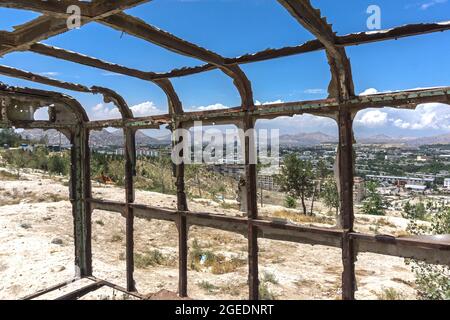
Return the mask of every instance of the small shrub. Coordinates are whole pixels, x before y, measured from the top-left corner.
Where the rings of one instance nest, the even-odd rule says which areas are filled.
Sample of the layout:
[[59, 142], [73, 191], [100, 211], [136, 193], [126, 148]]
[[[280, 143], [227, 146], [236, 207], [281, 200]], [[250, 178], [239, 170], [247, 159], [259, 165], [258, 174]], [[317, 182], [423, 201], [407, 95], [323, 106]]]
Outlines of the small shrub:
[[218, 287], [214, 285], [207, 281], [204, 281], [204, 280], [200, 282], [197, 285], [201, 288], [210, 293], [212, 293], [216, 290], [219, 289]]
[[24, 229], [28, 229], [32, 228], [31, 224], [27, 223], [21, 223], [20, 226], [21, 227]]
[[393, 288], [384, 288], [382, 292], [378, 294], [377, 293], [378, 300], [405, 300], [405, 299], [404, 295]]
[[190, 253], [189, 265], [192, 270], [199, 271], [203, 268], [211, 268], [211, 272], [214, 274], [221, 274], [230, 273], [235, 271], [240, 267], [246, 264], [246, 260], [235, 257], [228, 259], [224, 256], [220, 254], [216, 254], [208, 250], [201, 248], [196, 239], [194, 239]]
[[96, 220], [95, 223], [101, 226], [104, 226], [104, 222], [101, 220]]
[[309, 216], [288, 211], [289, 210], [280, 210], [273, 212], [272, 217], [286, 219], [290, 220], [297, 223], [315, 223], [328, 224], [332, 224], [336, 221], [334, 219], [330, 217], [320, 216]]
[[291, 196], [287, 195], [285, 198], [285, 206], [288, 208], [295, 208], [297, 204], [296, 203], [296, 199]]
[[267, 272], [263, 272], [263, 274], [262, 281], [274, 284], [278, 284], [279, 283], [276, 277], [273, 273]]
[[123, 236], [121, 234], [115, 233], [117, 234], [113, 234], [111, 238], [111, 242], [119, 242], [123, 240]]
[[275, 300], [275, 296], [268, 287], [266, 282], [261, 282], [259, 286], [259, 299], [262, 300]]
[[160, 251], [155, 249], [156, 250], [150, 250], [142, 254], [140, 253], [135, 253], [134, 258], [134, 262], [136, 267], [139, 268], [146, 268], [152, 266], [163, 265], [167, 265], [169, 260], [168, 258], [163, 255]]
[[240, 207], [236, 204], [235, 203], [221, 202], [220, 204], [221, 208], [226, 209], [231, 209], [238, 210], [239, 208]]
[[[445, 265], [440, 265], [430, 264], [425, 262], [412, 259], [406, 259], [405, 262], [412, 267], [411, 268], [415, 275], [415, 282], [418, 295], [420, 299], [427, 300], [450, 300], [450, 267]], [[417, 223], [413, 218], [408, 226], [407, 231], [413, 234], [433, 234], [437, 235], [442, 234], [450, 234], [450, 208], [443, 208], [431, 216], [431, 226], [429, 227], [417, 224]]]
[[11, 181], [12, 180], [18, 180], [18, 179], [17, 175], [13, 174], [7, 171], [1, 170], [0, 171], [0, 179], [3, 180]]

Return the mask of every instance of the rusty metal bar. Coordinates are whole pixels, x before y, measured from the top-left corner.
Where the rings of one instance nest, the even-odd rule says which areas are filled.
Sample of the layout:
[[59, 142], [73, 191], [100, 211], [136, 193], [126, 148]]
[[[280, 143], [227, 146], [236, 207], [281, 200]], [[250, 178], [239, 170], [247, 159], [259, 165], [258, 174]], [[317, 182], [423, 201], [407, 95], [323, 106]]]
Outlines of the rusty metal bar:
[[[29, 50], [36, 53], [91, 66], [117, 73], [150, 81], [192, 75], [217, 69], [217, 66], [210, 64], [206, 64], [193, 67], [187, 67], [173, 70], [163, 73], [157, 73], [149, 71], [143, 71], [126, 67], [111, 63], [70, 51], [40, 43], [37, 43], [30, 46]], [[386, 30], [354, 33], [341, 36], [336, 36], [335, 45], [339, 47], [355, 46], [382, 41], [395, 40], [401, 38], [446, 31], [450, 29], [450, 21], [441, 21], [443, 22], [431, 23], [414, 24], [396, 27]], [[224, 58], [227, 65], [252, 63], [269, 60], [323, 50], [325, 49], [324, 45], [318, 40], [312, 40], [296, 46], [272, 49], [246, 54], [233, 58]]]
[[125, 207], [126, 227], [126, 269], [127, 291], [136, 291], [135, 283], [133, 275], [134, 271], [134, 213], [131, 205], [134, 201], [135, 198], [133, 177], [136, 175], [136, 162], [135, 131], [129, 128], [124, 128], [125, 142], [125, 181], [126, 203]]
[[71, 152], [71, 163], [70, 194], [70, 199], [72, 203], [74, 221], [75, 255], [76, 275], [80, 277], [88, 276], [92, 274], [92, 261], [91, 238], [91, 206], [88, 200], [91, 196], [89, 144], [89, 131], [83, 128], [70, 132], [70, 140], [72, 145]]
[[238, 65], [227, 66], [224, 61], [224, 57], [174, 36], [174, 35], [152, 26], [139, 19], [124, 13], [118, 13], [99, 20], [103, 24], [160, 46], [177, 53], [202, 60], [215, 65], [228, 76], [233, 79], [233, 83], [241, 96], [242, 108], [250, 108], [254, 104], [251, 84], [247, 77]]
[[3, 32], [3, 38], [9, 42], [0, 44], [0, 57], [11, 52], [27, 49], [32, 44], [37, 42], [68, 31], [69, 29], [66, 17], [70, 15], [67, 11], [68, 6], [72, 4], [82, 7], [82, 14], [80, 23], [83, 25], [94, 20], [106, 18], [108, 16], [116, 14], [121, 11], [135, 6], [149, 0], [120, 0], [113, 4], [108, 0], [101, 0], [90, 3], [78, 1], [64, 1], [64, 3], [57, 1], [48, 2], [46, 1], [39, 1], [20, 0], [16, 1], [4, 1], [0, 2], [0, 6], [3, 7], [32, 10], [45, 14], [29, 22], [15, 28], [14, 32]]
[[47, 85], [80, 92], [85, 92], [89, 93], [91, 92], [89, 88], [85, 86], [57, 80], [46, 77], [14, 68], [8, 66], [0, 65], [0, 74], [12, 77], [44, 84]]
[[[450, 265], [450, 242], [409, 238], [396, 238], [351, 232], [347, 235], [356, 242], [355, 251], [376, 253], [407, 258], [412, 258], [433, 263]], [[254, 219], [249, 222], [258, 228], [258, 237], [261, 238], [314, 245], [320, 245], [341, 248], [344, 229], [305, 226], [286, 222], [273, 221]], [[154, 219], [176, 222], [179, 214], [186, 215], [188, 225], [202, 226], [237, 233], [247, 237], [249, 218], [236, 217], [192, 211], [186, 212], [138, 204], [133, 204], [135, 217], [149, 220]], [[125, 207], [124, 203], [94, 199], [88, 199], [94, 209], [110, 211], [123, 214]], [[395, 251], [395, 244], [401, 246], [404, 250]], [[442, 252], [441, 254], [432, 254], [437, 251]]]
[[354, 222], [353, 199], [354, 169], [353, 140], [354, 140], [352, 126], [352, 114], [347, 110], [341, 110], [338, 115], [339, 138], [338, 153], [338, 165], [340, 200], [340, 209], [339, 224], [344, 230], [342, 241], [342, 260], [343, 264], [342, 283], [342, 296], [343, 300], [353, 300], [355, 297], [356, 284], [355, 269], [355, 261], [356, 253], [354, 249], [353, 241], [348, 235], [353, 232]]
[[[419, 104], [435, 102], [444, 103], [450, 103], [450, 87], [440, 87], [436, 88], [429, 88], [409, 90], [394, 92], [352, 97], [346, 101], [339, 103], [337, 99], [332, 98], [317, 100], [279, 103], [275, 103], [258, 106], [252, 111], [248, 111], [254, 119], [270, 119], [283, 116], [290, 116], [303, 114], [324, 115], [334, 115], [341, 108], [350, 110], [354, 113], [364, 109], [390, 107], [396, 108], [413, 109]], [[202, 119], [204, 123], [234, 123], [240, 121], [246, 113], [242, 111], [241, 107], [234, 107], [226, 109], [192, 112], [186, 112], [180, 115], [173, 115], [168, 114], [145, 117], [138, 117], [124, 121], [119, 119], [114, 119], [98, 121], [91, 121], [85, 124], [89, 129], [111, 127], [157, 128], [164, 124], [170, 124], [174, 116], [177, 121], [187, 123]]]
[[38, 291], [32, 294], [26, 296], [21, 299], [22, 300], [31, 300], [46, 294], [53, 291], [57, 290], [70, 284], [80, 279], [75, 278], [73, 279], [69, 280], [52, 286]]
[[106, 286], [115, 290], [119, 291], [123, 293], [139, 299], [143, 300], [147, 299], [147, 297], [136, 292], [127, 291], [127, 289], [123, 287], [112, 283], [106, 280], [101, 279], [97, 279], [99, 278], [92, 276], [90, 276], [83, 279], [88, 279], [93, 281], [96, 282], [100, 281], [104, 283], [104, 286]]
[[99, 289], [104, 286], [105, 286], [105, 282], [102, 280], [98, 280], [95, 282], [87, 285], [83, 287], [66, 294], [55, 299], [56, 300], [76, 300], [82, 297], [91, 292]]
[[258, 263], [258, 229], [252, 222], [258, 219], [257, 196], [257, 184], [256, 163], [257, 159], [256, 148], [256, 138], [254, 130], [254, 121], [250, 114], [246, 114], [244, 117], [243, 126], [245, 137], [244, 153], [245, 161], [246, 193], [247, 212], [248, 224], [248, 265], [249, 271], [248, 275], [249, 291], [249, 300], [259, 300], [259, 286]]
[[[188, 228], [186, 214], [178, 214], [177, 224], [178, 234], [179, 266], [179, 276], [178, 293], [180, 297], [187, 297], [188, 295], [187, 289], [188, 285], [187, 263], [188, 255]], [[177, 210], [180, 212], [187, 212], [188, 208], [187, 199], [185, 191], [185, 164], [183, 162], [175, 166], [175, 171], [177, 194]], [[175, 137], [174, 135], [172, 147], [177, 143], [183, 143], [183, 136]], [[177, 129], [183, 129], [183, 123], [174, 123], [174, 127]], [[179, 156], [183, 159], [183, 152], [182, 150]]]

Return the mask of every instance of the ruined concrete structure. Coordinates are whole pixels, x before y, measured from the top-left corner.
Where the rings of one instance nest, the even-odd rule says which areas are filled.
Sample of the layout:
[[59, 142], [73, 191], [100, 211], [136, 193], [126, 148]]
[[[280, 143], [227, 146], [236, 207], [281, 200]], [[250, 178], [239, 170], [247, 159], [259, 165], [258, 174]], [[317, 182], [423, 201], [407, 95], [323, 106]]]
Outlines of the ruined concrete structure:
[[[341, 248], [343, 268], [342, 281], [342, 299], [353, 299], [356, 288], [355, 263], [358, 253], [367, 252], [417, 259], [431, 263], [450, 264], [450, 243], [446, 237], [415, 237], [397, 238], [389, 236], [363, 234], [353, 231], [353, 179], [354, 169], [352, 120], [359, 110], [378, 107], [415, 108], [418, 104], [431, 102], [450, 103], [450, 87], [433, 88], [362, 96], [355, 96], [350, 62], [346, 54], [345, 47], [448, 30], [450, 22], [408, 25], [381, 31], [337, 36], [319, 10], [312, 7], [309, 0], [278, 0], [300, 24], [317, 38], [297, 46], [267, 50], [234, 58], [227, 58], [170, 34], [122, 11], [149, 1], [148, 0], [40, 1], [17, 0], [1, 2], [1, 7], [31, 10], [43, 14], [34, 20], [17, 27], [13, 32], [0, 31], [0, 56], [17, 51], [28, 51], [152, 82], [163, 90], [169, 102], [169, 114], [135, 118], [125, 100], [117, 93], [105, 88], [85, 86], [56, 80], [9, 67], [0, 66], [0, 73], [6, 75], [74, 91], [103, 95], [106, 102], [114, 102], [123, 117], [119, 120], [91, 121], [79, 103], [69, 96], [53, 92], [0, 85], [1, 108], [0, 127], [58, 129], [70, 139], [72, 156], [70, 198], [73, 206], [76, 277], [92, 279], [92, 284], [65, 295], [61, 299], [75, 299], [103, 286], [113, 287], [138, 297], [142, 297], [135, 289], [133, 277], [133, 218], [168, 220], [177, 224], [179, 236], [179, 296], [187, 296], [187, 278], [188, 230], [191, 225], [205, 226], [242, 234], [248, 238], [248, 279], [250, 299], [258, 299], [258, 238], [264, 238]], [[246, 166], [247, 217], [232, 217], [189, 211], [186, 200], [183, 164], [176, 166], [177, 210], [163, 209], [134, 203], [133, 176], [135, 172], [135, 132], [139, 129], [158, 128], [162, 125], [168, 125], [172, 128], [190, 128], [195, 120], [201, 120], [205, 123], [235, 124], [244, 129], [254, 128], [255, 120], [297, 115], [306, 113], [334, 118], [337, 122], [339, 130], [338, 159], [338, 182], [341, 202], [339, 227], [329, 229], [271, 222], [258, 218], [256, 168], [249, 160], [249, 150], [253, 147], [246, 138]], [[39, 43], [43, 40], [68, 31], [66, 7], [74, 4], [81, 8], [82, 24], [99, 23], [183, 55], [203, 61], [203, 65], [172, 70], [164, 74], [138, 70]], [[250, 82], [239, 65], [325, 49], [332, 77], [328, 99], [267, 104], [255, 106]], [[123, 128], [126, 137], [125, 150], [126, 201], [122, 203], [92, 198], [89, 163], [89, 132], [107, 127]], [[108, 210], [122, 215], [126, 221], [126, 260], [127, 288], [122, 288], [93, 276], [91, 250], [91, 214], [94, 209]], [[169, 79], [209, 71], [218, 68], [231, 78], [241, 97], [242, 105], [229, 109], [198, 112], [184, 112], [182, 104]], [[33, 119], [34, 110], [49, 106], [49, 121], [37, 121]], [[64, 286], [64, 283], [26, 297], [30, 299]]]

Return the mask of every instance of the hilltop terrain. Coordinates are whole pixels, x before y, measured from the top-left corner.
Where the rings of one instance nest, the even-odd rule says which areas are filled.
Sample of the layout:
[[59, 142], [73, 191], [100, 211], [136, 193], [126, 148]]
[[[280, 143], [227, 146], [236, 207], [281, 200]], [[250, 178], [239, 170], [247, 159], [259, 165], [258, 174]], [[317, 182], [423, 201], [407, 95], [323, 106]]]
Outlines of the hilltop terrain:
[[[67, 195], [67, 180], [61, 177], [51, 178], [44, 174], [28, 170], [18, 179], [4, 169], [0, 169], [2, 182], [0, 196], [0, 280], [0, 299], [21, 297], [73, 277], [73, 230], [71, 208]], [[342, 266], [340, 249], [260, 239], [260, 274], [266, 297], [278, 299], [339, 299]], [[232, 299], [243, 299], [247, 297], [247, 240], [242, 236], [213, 229], [191, 226], [189, 234], [189, 296], [195, 299], [215, 298]], [[139, 292], [147, 294], [165, 289], [176, 292], [178, 282], [177, 259], [177, 231], [174, 224], [155, 220], [151, 221], [136, 219], [135, 226], [136, 281]], [[360, 253], [357, 264], [358, 299], [376, 299], [384, 296], [385, 292], [394, 292], [396, 297], [415, 298], [414, 277], [402, 258]], [[119, 214], [96, 210], [93, 214], [93, 253], [94, 275], [125, 286], [125, 220]], [[392, 216], [381, 217], [357, 215], [356, 228], [360, 231], [373, 233], [376, 225], [376, 232], [392, 234], [403, 234], [408, 220]], [[262, 217], [272, 216], [285, 219], [290, 222], [332, 227], [334, 223], [333, 217], [321, 217], [306, 219], [296, 210], [274, 205], [265, 205], [259, 210]], [[230, 215], [242, 215], [229, 200], [227, 207], [219, 202], [198, 198], [189, 200], [190, 210]], [[161, 207], [176, 208], [176, 196], [138, 190], [136, 194], [136, 202]], [[120, 201], [124, 199], [124, 190], [118, 187], [93, 183], [93, 197]], [[112, 292], [98, 291], [86, 298], [114, 298]], [[202, 265], [198, 255], [208, 255], [208, 262]]]

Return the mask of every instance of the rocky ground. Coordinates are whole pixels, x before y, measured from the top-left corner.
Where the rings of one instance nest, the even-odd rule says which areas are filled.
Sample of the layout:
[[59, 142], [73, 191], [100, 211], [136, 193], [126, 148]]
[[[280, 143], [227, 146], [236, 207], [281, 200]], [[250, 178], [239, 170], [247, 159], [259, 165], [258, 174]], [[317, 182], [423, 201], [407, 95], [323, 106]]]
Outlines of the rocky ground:
[[[74, 277], [73, 254], [73, 225], [66, 178], [51, 178], [41, 173], [31, 172], [24, 173], [19, 180], [0, 167], [0, 299], [15, 299]], [[306, 245], [260, 239], [260, 272], [264, 294], [267, 298], [282, 299], [339, 299], [341, 275], [341, 250], [334, 248]], [[246, 254], [248, 241], [240, 235], [207, 228], [191, 227], [189, 234], [190, 259], [188, 276], [190, 297], [196, 299], [214, 298], [221, 299], [245, 299], [248, 295]], [[177, 231], [174, 223], [152, 220], [135, 219], [136, 282], [139, 293], [150, 294], [163, 290], [176, 291], [178, 282], [177, 259]], [[356, 269], [358, 284], [357, 299], [400, 298], [415, 299], [414, 276], [401, 258], [369, 254], [359, 254]], [[94, 276], [125, 286], [125, 220], [118, 214], [98, 210], [93, 213], [93, 258]], [[397, 234], [403, 234], [407, 221], [398, 217], [374, 217], [358, 215], [356, 227], [358, 231]], [[301, 223], [332, 226], [333, 218], [325, 216], [307, 220], [299, 218], [298, 212], [273, 205], [265, 205], [260, 210], [261, 216], [271, 216]], [[233, 215], [240, 215], [233, 203], [223, 204], [204, 199], [192, 199], [189, 204], [191, 210]], [[137, 190], [135, 202], [169, 208], [176, 208], [176, 196]], [[93, 184], [94, 197], [119, 201], [124, 199], [124, 190], [118, 187]], [[104, 289], [90, 294], [85, 299], [124, 299], [111, 289]], [[197, 252], [212, 259], [203, 264], [196, 257]], [[61, 294], [61, 290], [43, 297], [51, 298]]]

